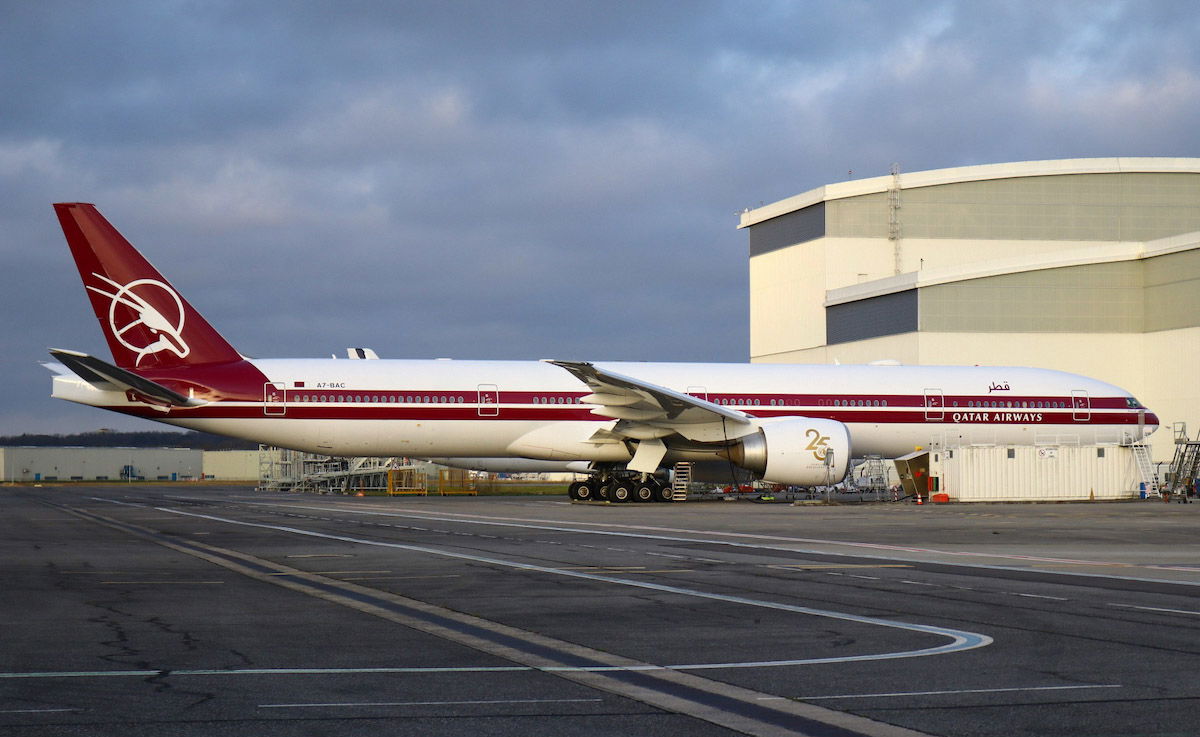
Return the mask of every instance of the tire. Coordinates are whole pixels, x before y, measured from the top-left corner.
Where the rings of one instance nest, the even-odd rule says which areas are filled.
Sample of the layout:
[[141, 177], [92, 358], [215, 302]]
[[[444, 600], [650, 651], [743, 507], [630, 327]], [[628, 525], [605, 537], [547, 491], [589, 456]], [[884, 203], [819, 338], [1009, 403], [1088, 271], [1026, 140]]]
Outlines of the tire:
[[669, 502], [673, 501], [673, 489], [670, 485], [664, 484], [656, 487], [654, 497], [654, 501], [659, 502]]
[[587, 484], [587, 482], [578, 481], [570, 484], [568, 488], [568, 495], [571, 500], [577, 500], [581, 501], [590, 500], [594, 494]]
[[613, 502], [624, 503], [632, 499], [634, 492], [633, 485], [629, 482], [623, 481], [610, 486], [610, 497]]
[[636, 484], [634, 487], [632, 500], [636, 502], [653, 502], [655, 499], [655, 490], [656, 486], [648, 482]]
[[613, 485], [611, 481], [597, 485], [596, 489], [595, 500], [608, 501], [611, 499], [611, 489]]

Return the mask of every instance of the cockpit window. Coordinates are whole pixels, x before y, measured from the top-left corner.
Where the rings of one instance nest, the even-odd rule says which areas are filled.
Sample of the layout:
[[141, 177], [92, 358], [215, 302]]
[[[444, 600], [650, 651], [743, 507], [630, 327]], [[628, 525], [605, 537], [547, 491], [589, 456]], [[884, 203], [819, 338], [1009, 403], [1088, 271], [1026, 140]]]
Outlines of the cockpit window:
[[1132, 397], [1127, 397], [1125, 398], [1127, 409], [1145, 409], [1144, 405], [1141, 404], [1136, 398]]

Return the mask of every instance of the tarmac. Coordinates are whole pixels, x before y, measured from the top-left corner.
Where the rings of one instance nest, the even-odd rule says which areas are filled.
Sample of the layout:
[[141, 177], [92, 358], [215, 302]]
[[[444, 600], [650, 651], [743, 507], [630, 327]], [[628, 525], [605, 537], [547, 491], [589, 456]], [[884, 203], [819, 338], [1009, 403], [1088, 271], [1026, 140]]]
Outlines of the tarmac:
[[257, 492], [243, 487], [130, 485], [0, 488], [5, 513], [0, 520], [0, 735], [556, 735], [787, 735], [901, 737], [916, 735], [1191, 735], [1199, 732], [1200, 504], [1125, 503], [800, 506], [738, 502], [651, 504], [572, 504], [563, 497], [349, 497]]

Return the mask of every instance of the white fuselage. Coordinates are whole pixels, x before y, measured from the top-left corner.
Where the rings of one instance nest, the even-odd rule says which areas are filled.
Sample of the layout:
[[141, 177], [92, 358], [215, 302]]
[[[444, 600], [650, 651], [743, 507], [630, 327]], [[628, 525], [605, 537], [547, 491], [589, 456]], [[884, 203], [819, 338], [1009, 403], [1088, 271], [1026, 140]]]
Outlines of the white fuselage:
[[[266, 378], [260, 397], [255, 387], [245, 387], [238, 398], [213, 401], [198, 407], [153, 409], [118, 392], [100, 391], [70, 376], [56, 377], [54, 396], [187, 427], [323, 454], [428, 457], [497, 457], [624, 462], [632, 455], [627, 442], [592, 442], [596, 431], [614, 427], [616, 420], [591, 413], [595, 406], [580, 402], [589, 389], [563, 368], [543, 362], [523, 361], [269, 359], [250, 361]], [[981, 444], [1130, 443], [1156, 430], [1158, 419], [1118, 387], [1085, 377], [1052, 370], [1010, 367], [861, 366], [604, 362], [596, 366], [765, 419], [793, 416], [828, 418], [848, 425], [854, 457], [872, 454], [894, 457], [921, 448]], [[194, 367], [188, 380], [202, 383], [202, 367]]]

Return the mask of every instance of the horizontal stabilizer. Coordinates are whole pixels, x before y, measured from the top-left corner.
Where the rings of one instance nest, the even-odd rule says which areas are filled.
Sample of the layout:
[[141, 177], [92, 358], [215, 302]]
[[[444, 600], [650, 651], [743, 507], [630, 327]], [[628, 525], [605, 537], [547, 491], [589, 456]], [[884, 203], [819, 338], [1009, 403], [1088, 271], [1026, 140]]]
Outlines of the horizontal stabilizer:
[[186, 397], [160, 384], [86, 354], [59, 349], [51, 349], [50, 354], [84, 381], [100, 390], [111, 391], [132, 391], [147, 399], [178, 407], [193, 407], [203, 405], [205, 401]]

